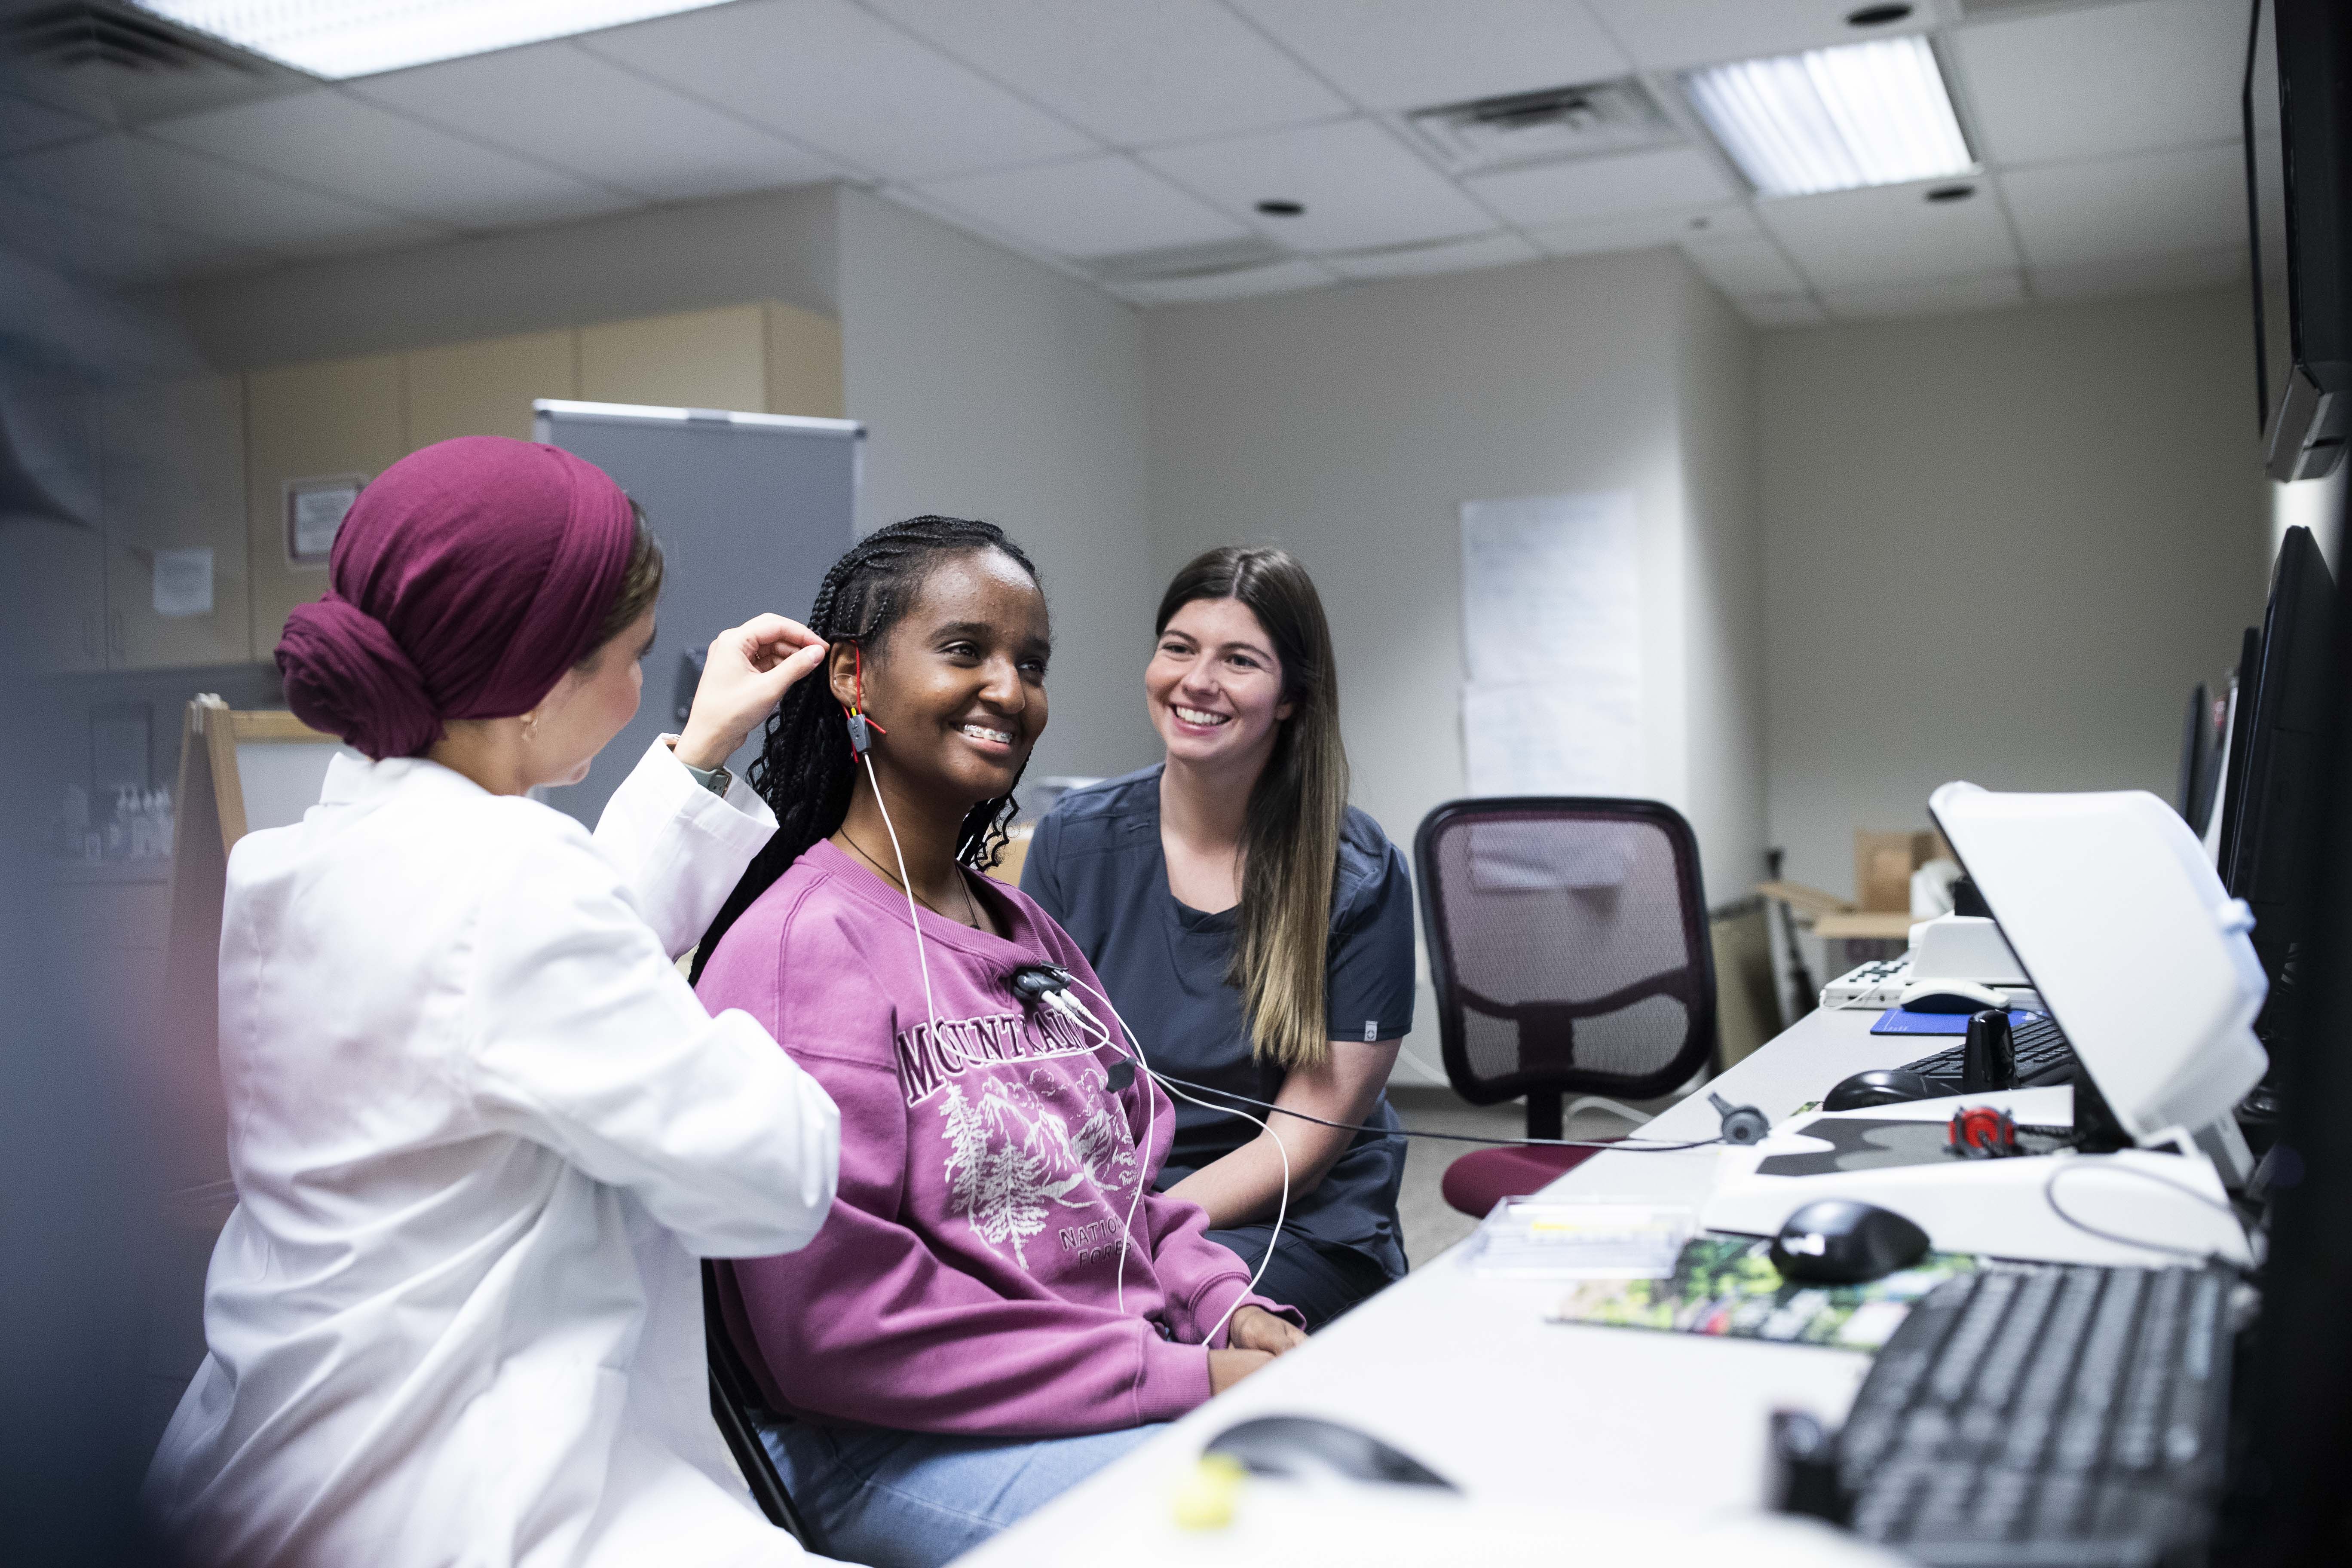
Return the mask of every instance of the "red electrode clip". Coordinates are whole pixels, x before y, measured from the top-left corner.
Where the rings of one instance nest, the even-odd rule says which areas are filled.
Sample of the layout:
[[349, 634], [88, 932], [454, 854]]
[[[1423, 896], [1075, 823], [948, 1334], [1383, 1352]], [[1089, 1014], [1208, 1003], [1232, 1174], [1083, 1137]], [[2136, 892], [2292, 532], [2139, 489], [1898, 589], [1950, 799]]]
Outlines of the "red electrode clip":
[[2000, 1158], [2020, 1154], [2015, 1122], [2008, 1112], [1993, 1106], [1965, 1107], [1955, 1112], [1948, 1126], [1948, 1147], [1949, 1152], [1965, 1158]]

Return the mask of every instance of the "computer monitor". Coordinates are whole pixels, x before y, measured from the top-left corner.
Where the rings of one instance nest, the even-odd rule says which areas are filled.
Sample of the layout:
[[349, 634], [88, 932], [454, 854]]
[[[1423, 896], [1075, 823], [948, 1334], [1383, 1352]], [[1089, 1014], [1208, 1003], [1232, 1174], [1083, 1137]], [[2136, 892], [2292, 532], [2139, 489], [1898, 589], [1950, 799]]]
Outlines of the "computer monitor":
[[[2346, 1331], [2347, 1305], [2352, 1299], [2352, 1049], [2291, 1051], [2281, 1064], [2284, 1121], [2269, 1159], [2270, 1245], [2262, 1277], [2263, 1298], [2236, 1407], [2239, 1426], [2230, 1530], [2216, 1561], [2231, 1568], [2267, 1568], [2345, 1560], [2352, 1531], [2352, 1338]], [[2352, 813], [2331, 809], [2313, 820], [2301, 887], [2307, 909], [2295, 1032], [2303, 1040], [2352, 1040]], [[2302, 751], [2303, 793], [2310, 800], [2341, 801], [2352, 788], [2352, 723], [2345, 722], [2345, 694], [2352, 694], [2352, 612], [2339, 594], [2336, 605], [2339, 636], [2324, 664], [2332, 691], [2318, 735]]]
[[2244, 772], [2252, 715], [2252, 686], [2260, 660], [2261, 633], [2258, 627], [2247, 627], [2242, 636], [2240, 658], [2231, 679], [2229, 711], [2224, 734], [2221, 796], [2212, 833], [2214, 841], [2213, 864], [2226, 878], [2242, 805]]
[[2336, 0], [2253, 0], [2241, 104], [2253, 287], [2254, 353], [2266, 468], [2275, 480], [2319, 478], [2334, 470], [2343, 457], [2352, 374], [2352, 10]]
[[2252, 942], [2281, 1003], [2274, 1004], [2262, 1029], [2268, 1039], [2294, 1016], [2282, 999], [2293, 983], [2292, 963], [2300, 945], [2304, 884], [2322, 825], [2322, 801], [2315, 794], [2314, 749], [2331, 732], [2336, 589], [2309, 529], [2289, 528], [2279, 552], [2249, 701], [2242, 683], [2241, 707], [2247, 714], [2236, 831], [2228, 839], [2229, 858], [2219, 868], [2231, 895], [2246, 901], [2256, 916]]
[[2218, 755], [2212, 704], [2206, 684], [2200, 681], [2193, 687], [2189, 699], [2176, 784], [2176, 805], [2185, 821], [2201, 837], [2208, 813], [2212, 783], [2212, 765]]

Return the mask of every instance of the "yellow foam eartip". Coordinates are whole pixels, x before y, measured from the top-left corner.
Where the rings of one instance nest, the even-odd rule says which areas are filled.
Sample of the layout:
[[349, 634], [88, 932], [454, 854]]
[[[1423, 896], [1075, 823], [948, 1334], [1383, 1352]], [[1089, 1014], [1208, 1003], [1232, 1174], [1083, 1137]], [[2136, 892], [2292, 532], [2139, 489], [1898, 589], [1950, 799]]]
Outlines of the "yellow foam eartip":
[[1241, 1461], [1227, 1453], [1205, 1453], [1200, 1458], [1192, 1473], [1176, 1493], [1174, 1508], [1175, 1523], [1181, 1529], [1195, 1531], [1220, 1530], [1233, 1522], [1236, 1496], [1248, 1473]]

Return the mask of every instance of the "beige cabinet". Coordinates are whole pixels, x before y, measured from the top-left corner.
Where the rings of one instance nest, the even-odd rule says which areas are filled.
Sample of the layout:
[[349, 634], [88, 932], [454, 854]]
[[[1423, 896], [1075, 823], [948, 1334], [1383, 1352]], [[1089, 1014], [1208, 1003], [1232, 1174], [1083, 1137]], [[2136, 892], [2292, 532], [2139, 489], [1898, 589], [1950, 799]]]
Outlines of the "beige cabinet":
[[[103, 404], [101, 467], [107, 544], [105, 639], [109, 668], [123, 669], [243, 663], [254, 658], [247, 537], [243, 384], [236, 376], [207, 376], [135, 385], [110, 394]], [[210, 608], [197, 609], [193, 587], [200, 584], [208, 559]], [[167, 580], [158, 595], [158, 556], [163, 552]]]
[[[248, 642], [224, 658], [269, 660], [291, 607], [317, 598], [326, 588], [324, 563], [294, 559], [289, 506], [294, 486], [344, 478], [369, 479], [412, 449], [461, 435], [532, 436], [532, 402], [551, 398], [838, 417], [843, 408], [841, 333], [836, 321], [796, 307], [763, 302], [508, 336], [406, 352], [253, 371], [244, 378], [244, 470], [238, 479], [212, 473], [205, 482], [241, 488], [242, 583], [226, 586], [230, 562], [222, 557], [223, 592], [241, 593], [248, 612]], [[133, 544], [118, 552], [125, 656], [154, 662], [197, 662], [194, 629], [161, 625], [151, 613], [135, 627], [131, 611], [152, 599], [152, 579]], [[198, 541], [197, 510], [186, 513], [188, 542]]]
[[543, 398], [579, 398], [578, 333], [566, 329], [479, 341], [412, 352], [404, 356], [405, 440], [411, 450], [460, 436], [492, 435], [528, 440], [533, 437], [532, 402]]
[[766, 413], [822, 417], [842, 417], [845, 401], [842, 333], [837, 321], [796, 307], [772, 302], [763, 306], [766, 355]]
[[289, 500], [300, 483], [341, 478], [371, 479], [406, 453], [401, 356], [382, 354], [256, 371], [247, 374], [247, 458], [246, 480], [253, 658], [268, 660], [293, 606], [317, 599], [328, 585], [324, 563], [300, 563], [293, 558]]
[[96, 529], [42, 519], [13, 519], [0, 525], [0, 647], [37, 671], [74, 673], [105, 669], [105, 544]]
[[586, 401], [758, 412], [765, 409], [767, 398], [766, 328], [763, 306], [752, 304], [590, 325], [579, 329], [581, 395]]

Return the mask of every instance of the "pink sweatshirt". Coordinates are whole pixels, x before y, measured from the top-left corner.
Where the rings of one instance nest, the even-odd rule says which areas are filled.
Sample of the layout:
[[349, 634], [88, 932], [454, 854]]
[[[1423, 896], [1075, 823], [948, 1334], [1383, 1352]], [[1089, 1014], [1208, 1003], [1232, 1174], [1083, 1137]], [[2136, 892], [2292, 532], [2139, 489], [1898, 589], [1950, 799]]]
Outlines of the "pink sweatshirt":
[[[1171, 1100], [1140, 1077], [1113, 1095], [1105, 1068], [1121, 1058], [1055, 1013], [1025, 1005], [1009, 985], [1015, 967], [1046, 961], [1100, 984], [1071, 938], [1019, 890], [972, 876], [975, 897], [990, 902], [1009, 940], [922, 912], [939, 1038], [932, 1037], [905, 895], [828, 842], [818, 842], [743, 913], [717, 946], [698, 988], [708, 1008], [747, 1011], [828, 1091], [841, 1112], [839, 1193], [814, 1242], [789, 1256], [735, 1261], [728, 1317], [778, 1411], [909, 1430], [978, 1435], [1068, 1435], [1116, 1429], [1181, 1415], [1210, 1396], [1204, 1333], [1247, 1287], [1247, 1271], [1234, 1253], [1206, 1238], [1202, 1209], [1149, 1191], [1175, 1130]], [[1139, 1180], [1145, 1184], [1125, 1266], [1124, 1311], [1115, 1302], [1120, 1230]], [[1105, 1005], [1082, 988], [1076, 993], [1118, 1037]]]

